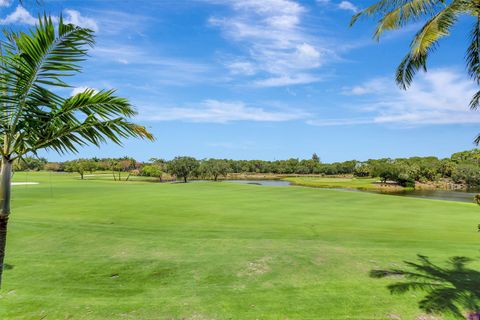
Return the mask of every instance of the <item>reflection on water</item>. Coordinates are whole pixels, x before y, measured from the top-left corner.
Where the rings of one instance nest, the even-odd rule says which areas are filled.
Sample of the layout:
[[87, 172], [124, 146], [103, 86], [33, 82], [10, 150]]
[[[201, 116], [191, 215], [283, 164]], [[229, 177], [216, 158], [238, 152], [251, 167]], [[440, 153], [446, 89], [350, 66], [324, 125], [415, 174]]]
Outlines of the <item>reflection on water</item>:
[[287, 181], [277, 180], [225, 180], [228, 182], [232, 182], [244, 184], [248, 184], [264, 186], [291, 186], [291, 183]]
[[392, 195], [401, 196], [433, 199], [442, 200], [457, 201], [473, 203], [475, 195], [479, 193], [473, 192], [460, 191], [444, 190], [411, 190], [407, 191], [393, 192], [386, 193]]

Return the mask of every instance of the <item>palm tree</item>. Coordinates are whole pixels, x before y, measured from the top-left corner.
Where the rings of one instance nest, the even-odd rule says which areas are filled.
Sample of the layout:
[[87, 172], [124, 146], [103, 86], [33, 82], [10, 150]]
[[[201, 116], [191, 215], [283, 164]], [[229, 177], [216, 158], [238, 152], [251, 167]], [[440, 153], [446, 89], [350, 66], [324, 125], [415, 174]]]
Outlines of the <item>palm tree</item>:
[[[461, 15], [473, 16], [474, 22], [471, 29], [468, 48], [466, 54], [466, 63], [469, 76], [480, 85], [480, 2], [469, 0], [381, 0], [353, 16], [350, 25], [355, 24], [361, 17], [372, 17], [379, 20], [374, 33], [374, 38], [378, 40], [385, 31], [400, 29], [411, 23], [415, 23], [421, 20], [427, 20], [416, 34], [410, 44], [410, 50], [397, 68], [396, 75], [396, 83], [405, 90], [411, 83], [416, 72], [420, 69], [427, 70], [427, 60], [429, 56], [436, 48], [440, 39], [449, 35], [450, 31]], [[480, 90], [473, 97], [470, 103], [470, 109], [477, 109], [480, 105]], [[476, 138], [476, 143], [480, 143], [480, 136]]]
[[0, 134], [1, 138], [0, 147], [1, 164], [0, 181], [0, 284], [3, 271], [8, 220], [10, 215], [10, 206], [12, 163], [26, 154], [35, 154], [42, 149], [52, 150], [62, 154], [68, 152], [76, 152], [78, 147], [89, 144], [97, 145], [109, 141], [120, 145], [122, 138], [134, 137], [154, 140], [153, 136], [143, 127], [130, 122], [129, 118], [135, 115], [135, 110], [126, 99], [115, 96], [113, 90], [95, 91], [91, 89], [64, 99], [58, 95], [54, 88], [70, 86], [62, 80], [66, 76], [70, 76], [82, 71], [78, 63], [86, 59], [88, 47], [94, 44], [93, 31], [70, 24], [65, 24], [61, 17], [55, 25], [50, 17], [44, 16], [28, 33], [8, 31], [0, 44]]

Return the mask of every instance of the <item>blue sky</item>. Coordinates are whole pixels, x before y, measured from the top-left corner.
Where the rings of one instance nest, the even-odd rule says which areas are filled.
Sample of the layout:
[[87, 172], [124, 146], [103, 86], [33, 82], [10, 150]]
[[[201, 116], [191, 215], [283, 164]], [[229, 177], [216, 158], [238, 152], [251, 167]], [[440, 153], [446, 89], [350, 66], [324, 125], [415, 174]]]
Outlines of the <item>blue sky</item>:
[[[401, 31], [385, 35], [379, 43], [372, 39], [373, 21], [363, 21], [351, 29], [348, 25], [352, 14], [373, 2], [367, 1], [317, 0], [239, 0], [75, 1], [45, 0], [42, 7], [26, 0], [23, 7], [14, 1], [0, 0], [0, 24], [22, 29], [34, 23], [38, 11], [46, 11], [54, 15], [63, 14], [67, 21], [96, 30], [97, 44], [90, 52], [91, 58], [83, 64], [84, 72], [68, 81], [74, 88], [63, 92], [67, 95], [89, 88], [100, 89], [116, 88], [119, 95], [126, 97], [137, 107], [139, 113], [135, 120], [147, 126], [157, 137], [157, 142], [126, 141], [123, 147], [111, 145], [81, 149], [80, 157], [129, 155], [144, 161], [152, 157], [171, 158], [177, 155], [190, 155], [200, 158], [266, 159], [309, 158], [314, 151], [326, 162], [359, 159], [421, 155], [447, 156], [451, 153], [473, 147], [473, 139], [480, 130], [480, 112], [468, 111], [468, 101], [477, 88], [466, 76], [463, 61], [471, 21], [464, 17], [430, 60], [428, 74], [419, 74], [409, 91], [398, 90], [394, 82], [395, 68], [408, 49], [408, 44], [418, 25], [412, 25]], [[42, 154], [53, 160], [69, 159], [79, 155], [59, 156], [51, 152]]]

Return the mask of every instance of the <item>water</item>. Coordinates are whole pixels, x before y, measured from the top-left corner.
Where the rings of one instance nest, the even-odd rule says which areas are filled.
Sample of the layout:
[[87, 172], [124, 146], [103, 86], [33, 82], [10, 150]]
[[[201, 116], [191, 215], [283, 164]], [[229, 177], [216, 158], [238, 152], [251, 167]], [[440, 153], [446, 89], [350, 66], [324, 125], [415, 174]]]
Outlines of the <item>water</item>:
[[[331, 190], [338, 190], [354, 192], [368, 192], [380, 194], [385, 194], [399, 196], [419, 198], [432, 199], [439, 200], [456, 201], [472, 203], [474, 202], [474, 196], [479, 193], [475, 192], [458, 191], [448, 190], [410, 190], [394, 192], [365, 191], [353, 189], [336, 188]], [[228, 180], [228, 182], [232, 182], [236, 183], [257, 185], [262, 186], [279, 186], [283, 187], [290, 186], [295, 186], [290, 183], [291, 182], [279, 180]]]
[[441, 200], [456, 201], [474, 203], [474, 197], [479, 193], [462, 191], [442, 190], [407, 190], [409, 191], [392, 192], [384, 193], [386, 194], [409, 197], [422, 198]]
[[247, 184], [265, 186], [279, 186], [283, 187], [287, 186], [291, 186], [291, 183], [287, 181], [277, 180], [226, 180], [226, 182], [232, 182], [236, 183]]

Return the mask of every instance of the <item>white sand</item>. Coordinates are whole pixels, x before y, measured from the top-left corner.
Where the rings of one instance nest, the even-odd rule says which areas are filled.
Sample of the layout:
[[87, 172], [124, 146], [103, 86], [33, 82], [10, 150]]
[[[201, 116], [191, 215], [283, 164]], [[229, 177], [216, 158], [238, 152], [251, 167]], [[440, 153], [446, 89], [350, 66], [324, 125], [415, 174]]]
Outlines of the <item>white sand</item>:
[[12, 182], [12, 186], [15, 185], [35, 185], [40, 183], [37, 182]]

